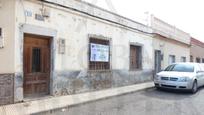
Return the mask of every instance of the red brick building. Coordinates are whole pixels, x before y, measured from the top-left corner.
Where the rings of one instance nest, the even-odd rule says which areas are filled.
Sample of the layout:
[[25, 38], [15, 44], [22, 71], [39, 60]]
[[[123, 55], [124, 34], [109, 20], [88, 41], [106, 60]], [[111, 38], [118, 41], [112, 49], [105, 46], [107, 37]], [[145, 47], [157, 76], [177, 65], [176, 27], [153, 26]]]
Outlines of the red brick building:
[[204, 43], [194, 38], [191, 38], [191, 42], [190, 57], [190, 61], [193, 62], [204, 63]]

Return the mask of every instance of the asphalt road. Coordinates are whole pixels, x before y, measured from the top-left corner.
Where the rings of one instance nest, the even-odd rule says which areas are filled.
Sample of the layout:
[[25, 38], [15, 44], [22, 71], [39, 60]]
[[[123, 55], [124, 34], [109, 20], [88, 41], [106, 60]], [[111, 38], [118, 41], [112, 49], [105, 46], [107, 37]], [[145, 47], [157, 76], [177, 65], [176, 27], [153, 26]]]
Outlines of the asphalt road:
[[185, 92], [177, 91], [157, 90], [153, 88], [154, 89], [149, 89], [125, 95], [110, 98], [94, 102], [87, 103], [82, 105], [73, 106], [73, 107], [66, 108], [55, 110], [48, 112], [42, 113], [39, 115], [204, 115], [204, 88], [200, 88], [199, 91], [195, 94], [193, 94]]

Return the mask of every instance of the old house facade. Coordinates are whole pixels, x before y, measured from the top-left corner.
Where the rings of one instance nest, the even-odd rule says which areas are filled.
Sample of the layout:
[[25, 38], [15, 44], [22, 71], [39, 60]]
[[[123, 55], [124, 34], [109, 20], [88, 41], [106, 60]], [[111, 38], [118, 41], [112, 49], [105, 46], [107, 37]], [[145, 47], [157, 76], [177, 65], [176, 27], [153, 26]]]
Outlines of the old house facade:
[[204, 63], [204, 43], [194, 38], [191, 38], [191, 43], [190, 56], [190, 60], [191, 62]]
[[[27, 98], [43, 95], [59, 96], [98, 90], [134, 84], [148, 81], [152, 79], [152, 77], [154, 66], [154, 57], [152, 29], [144, 25], [110, 12], [87, 3], [71, 0], [46, 0], [42, 1], [30, 0], [8, 0], [0, 2], [0, 17], [1, 39], [0, 58], [0, 104], [4, 104], [20, 102]], [[185, 53], [185, 55], [188, 61], [188, 58]]]
[[190, 35], [187, 33], [163, 21], [152, 15], [151, 18], [151, 25], [150, 25], [153, 29], [154, 37], [153, 41], [154, 53], [154, 64], [155, 72], [158, 72], [166, 68], [169, 64], [177, 62], [189, 62], [190, 60], [189, 56], [190, 54]]

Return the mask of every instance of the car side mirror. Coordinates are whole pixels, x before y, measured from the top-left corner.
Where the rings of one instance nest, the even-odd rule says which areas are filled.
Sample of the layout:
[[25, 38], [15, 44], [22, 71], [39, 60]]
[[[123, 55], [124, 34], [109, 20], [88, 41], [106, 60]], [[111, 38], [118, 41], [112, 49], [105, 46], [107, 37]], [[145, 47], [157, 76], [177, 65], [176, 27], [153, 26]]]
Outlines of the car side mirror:
[[203, 73], [204, 71], [198, 71], [195, 73]]

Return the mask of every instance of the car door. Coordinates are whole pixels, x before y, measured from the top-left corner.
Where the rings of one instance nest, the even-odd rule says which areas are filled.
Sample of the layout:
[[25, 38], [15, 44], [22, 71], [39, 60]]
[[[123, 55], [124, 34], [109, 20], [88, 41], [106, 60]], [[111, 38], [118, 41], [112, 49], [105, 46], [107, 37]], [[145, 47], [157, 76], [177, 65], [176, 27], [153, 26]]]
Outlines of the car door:
[[203, 85], [202, 84], [202, 76], [200, 72], [201, 70], [200, 71], [200, 67], [197, 63], [195, 67], [196, 71], [194, 72], [196, 72], [197, 84], [199, 86]]
[[204, 85], [204, 65], [203, 64], [199, 64], [200, 69], [199, 73], [201, 77], [201, 85]]

